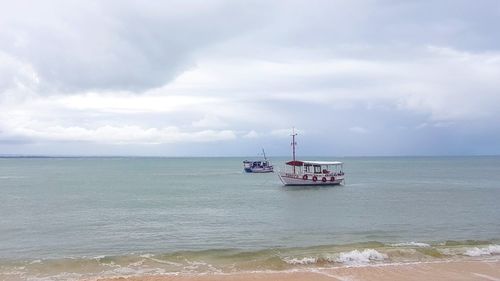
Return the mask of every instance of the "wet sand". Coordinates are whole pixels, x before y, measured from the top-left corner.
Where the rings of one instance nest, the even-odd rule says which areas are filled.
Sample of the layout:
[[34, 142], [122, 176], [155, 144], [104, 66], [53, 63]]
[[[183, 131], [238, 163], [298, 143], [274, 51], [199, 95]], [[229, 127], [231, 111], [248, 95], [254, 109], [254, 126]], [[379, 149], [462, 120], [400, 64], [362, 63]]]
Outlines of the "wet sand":
[[249, 273], [219, 274], [195, 275], [181, 275], [151, 276], [122, 278], [100, 279], [102, 281], [114, 281], [118, 280], [137, 281], [227, 281], [231, 280], [240, 281], [301, 281], [316, 280], [320, 281], [327, 280], [353, 281], [360, 280], [380, 281], [421, 280], [432, 280], [436, 281], [447, 280], [487, 280], [500, 281], [500, 261], [454, 261], [452, 262], [418, 263], [412, 264], [396, 264], [356, 267], [343, 267], [327, 269], [310, 269], [302, 271], [288, 272], [271, 272]]

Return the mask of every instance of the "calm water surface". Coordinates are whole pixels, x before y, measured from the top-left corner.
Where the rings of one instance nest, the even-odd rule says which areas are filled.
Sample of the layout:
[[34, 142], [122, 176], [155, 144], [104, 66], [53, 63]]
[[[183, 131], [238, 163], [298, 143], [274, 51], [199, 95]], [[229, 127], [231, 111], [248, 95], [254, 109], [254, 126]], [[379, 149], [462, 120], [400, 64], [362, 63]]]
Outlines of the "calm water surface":
[[[53, 259], [69, 257], [92, 257], [100, 255], [125, 255], [133, 253], [166, 253], [178, 251], [234, 248], [252, 250], [286, 247], [306, 247], [318, 245], [336, 245], [372, 241], [397, 243], [413, 241], [436, 242], [450, 240], [492, 240], [500, 238], [500, 157], [401, 157], [397, 158], [336, 158], [345, 162], [347, 186], [310, 188], [283, 187], [275, 174], [242, 174], [242, 158], [30, 158], [0, 159], [0, 260]], [[286, 158], [274, 158], [274, 165], [282, 165]]]

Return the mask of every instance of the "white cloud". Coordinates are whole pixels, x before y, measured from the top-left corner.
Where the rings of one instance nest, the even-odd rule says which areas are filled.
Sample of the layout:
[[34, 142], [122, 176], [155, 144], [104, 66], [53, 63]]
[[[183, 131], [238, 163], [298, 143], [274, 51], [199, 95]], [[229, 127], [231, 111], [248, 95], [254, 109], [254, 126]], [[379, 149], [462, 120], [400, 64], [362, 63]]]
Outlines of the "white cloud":
[[[325, 121], [331, 119], [341, 120], [345, 117], [334, 113], [339, 110], [346, 111], [382, 107], [395, 111], [410, 112], [424, 116], [421, 123], [450, 124], [465, 120], [481, 120], [499, 118], [496, 106], [500, 101], [496, 89], [500, 88], [500, 64], [497, 53], [473, 53], [433, 47], [427, 47], [421, 50], [422, 61], [403, 59], [388, 62], [332, 57], [319, 61], [313, 59], [297, 61], [272, 62], [240, 60], [236, 63], [230, 59], [214, 62], [202, 60], [196, 68], [182, 75], [164, 87], [146, 91], [139, 95], [126, 92], [92, 92], [70, 95], [53, 95], [30, 98], [19, 103], [0, 103], [4, 135], [29, 124], [23, 136], [32, 138], [66, 140], [61, 134], [56, 134], [64, 128], [123, 128], [141, 128], [152, 135], [149, 139], [142, 136], [137, 142], [165, 142], [182, 141], [180, 137], [166, 137], [163, 128], [177, 127], [186, 132], [204, 130], [250, 131], [257, 125], [271, 137], [290, 137], [290, 127], [297, 125], [310, 131], [322, 130], [317, 120], [309, 119], [319, 107], [323, 108]], [[367, 133], [366, 129], [357, 126], [344, 119], [346, 130], [359, 133]], [[98, 134], [103, 130], [85, 129], [81, 139], [90, 139], [89, 134]], [[104, 137], [96, 137], [92, 141], [100, 142]], [[359, 85], [345, 81], [363, 81]], [[296, 110], [290, 110], [288, 104], [293, 104]], [[332, 112], [325, 111], [325, 107], [332, 107]], [[121, 142], [127, 142], [127, 138], [123, 137]], [[79, 130], [70, 130], [73, 134]], [[256, 136], [252, 133], [246, 136]]]
[[172, 95], [150, 94], [136, 95], [128, 93], [113, 92], [109, 93], [94, 93], [96, 92], [79, 95], [65, 96], [59, 97], [57, 102], [61, 105], [69, 109], [78, 110], [86, 110], [98, 112], [104, 112], [122, 114], [153, 113], [186, 112], [197, 110], [200, 105], [211, 106], [217, 104], [220, 100], [214, 97], [200, 97], [188, 96]]
[[248, 132], [248, 133], [242, 136], [245, 138], [257, 138], [261, 135], [254, 130], [252, 130]]
[[222, 121], [219, 117], [212, 115], [207, 115], [202, 118], [202, 119], [192, 122], [192, 126], [196, 128], [217, 128], [226, 127], [227, 125], [226, 123]]
[[[292, 133], [292, 128], [284, 128], [280, 129], [276, 129], [272, 130], [269, 134], [272, 136], [279, 137], [289, 137], [293, 134]], [[296, 127], [293, 131], [294, 132], [297, 134], [303, 134], [306, 133], [302, 130], [296, 129]]]
[[144, 128], [137, 126], [125, 126], [121, 127], [109, 126], [105, 126], [92, 129], [75, 126], [69, 127], [54, 126], [45, 128], [43, 130], [26, 127], [18, 127], [11, 131], [14, 136], [23, 138], [34, 139], [38, 141], [64, 141], [91, 142], [109, 144], [159, 144], [170, 143], [193, 142], [208, 142], [232, 140], [236, 138], [235, 132], [228, 130], [217, 131], [211, 130], [195, 131], [191, 132], [183, 131], [176, 127], [154, 128]]
[[5, 94], [9, 91], [16, 90], [24, 90], [24, 91], [36, 89], [40, 81], [38, 75], [30, 64], [21, 61], [13, 56], [8, 54], [4, 52], [0, 48], [0, 95]]
[[500, 53], [492, 52], [469, 52], [433, 46], [404, 50], [395, 49], [399, 58], [384, 61], [379, 59], [342, 57], [334, 54], [326, 54], [321, 58], [301, 54], [301, 60], [290, 58], [278, 61], [241, 59], [237, 60], [218, 58], [214, 60], [201, 60], [197, 68], [185, 73], [168, 86], [172, 89], [189, 89], [194, 92], [203, 92], [242, 98], [248, 100], [266, 100], [278, 103], [293, 101], [303, 103], [305, 107], [309, 104], [329, 104], [334, 108], [343, 108], [358, 103], [369, 105], [377, 104], [389, 106], [395, 109], [427, 114], [429, 118], [436, 121], [469, 120], [489, 118], [499, 114], [495, 106], [500, 100], [497, 90], [500, 86]]

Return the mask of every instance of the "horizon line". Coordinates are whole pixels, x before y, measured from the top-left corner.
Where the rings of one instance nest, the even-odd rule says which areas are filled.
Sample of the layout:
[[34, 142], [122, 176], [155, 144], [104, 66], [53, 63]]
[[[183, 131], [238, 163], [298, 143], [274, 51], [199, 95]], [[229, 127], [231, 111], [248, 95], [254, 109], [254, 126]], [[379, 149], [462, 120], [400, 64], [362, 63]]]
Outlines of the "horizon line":
[[[55, 154], [0, 154], [0, 158], [246, 158], [258, 158], [262, 156], [250, 155], [183, 155], [179, 156], [167, 155], [79, 155], [63, 154], [59, 155]], [[500, 154], [447, 154], [423, 155], [342, 155], [344, 156], [336, 155], [329, 155], [325, 156], [313, 155], [306, 155], [300, 158], [315, 157], [320, 157], [322, 158], [327, 157], [350, 158], [381, 158], [385, 157], [389, 158], [418, 157], [498, 157]], [[290, 157], [290, 155], [267, 155], [268, 158], [272, 157], [281, 158]]]

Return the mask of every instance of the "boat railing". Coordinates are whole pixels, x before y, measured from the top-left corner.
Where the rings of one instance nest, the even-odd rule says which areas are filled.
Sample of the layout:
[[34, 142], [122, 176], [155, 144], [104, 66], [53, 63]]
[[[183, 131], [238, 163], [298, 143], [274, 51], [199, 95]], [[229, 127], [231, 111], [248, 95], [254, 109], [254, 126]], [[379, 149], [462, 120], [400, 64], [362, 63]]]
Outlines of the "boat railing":
[[326, 173], [320, 173], [308, 172], [300, 171], [298, 170], [294, 173], [288, 169], [284, 169], [281, 166], [277, 169], [279, 173], [284, 174], [288, 176], [295, 176], [293, 175], [300, 176], [307, 175], [312, 177], [312, 176], [316, 175], [317, 176], [344, 176], [344, 172], [340, 171], [341, 172], [335, 171], [329, 171]]

